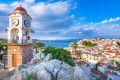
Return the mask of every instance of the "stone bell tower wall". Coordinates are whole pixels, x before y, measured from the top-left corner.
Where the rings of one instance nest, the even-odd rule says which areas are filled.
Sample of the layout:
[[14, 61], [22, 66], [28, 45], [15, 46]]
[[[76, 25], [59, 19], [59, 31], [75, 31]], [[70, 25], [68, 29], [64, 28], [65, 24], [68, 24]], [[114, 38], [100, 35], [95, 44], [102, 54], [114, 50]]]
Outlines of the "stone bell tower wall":
[[[12, 68], [10, 67], [15, 67], [22, 64], [27, 64], [25, 63], [30, 62], [33, 56], [33, 44], [19, 45], [15, 44], [17, 45], [8, 45], [8, 58], [7, 56], [8, 60], [8, 69]], [[16, 59], [13, 59], [13, 55], [15, 54], [16, 55]], [[14, 64], [15, 62], [15, 66]]]
[[26, 46], [22, 46], [22, 63], [25, 64], [28, 62], [30, 62], [33, 57], [33, 45], [24, 45]]
[[[16, 61], [16, 66], [23, 64], [22, 63], [22, 57], [21, 50], [21, 46], [12, 45], [8, 45], [8, 58], [7, 56], [8, 60], [8, 69], [12, 67], [13, 67], [13, 56], [15, 53], [17, 58]], [[15, 61], [15, 60], [14, 59], [14, 61]], [[14, 67], [15, 67], [15, 66], [14, 65]]]

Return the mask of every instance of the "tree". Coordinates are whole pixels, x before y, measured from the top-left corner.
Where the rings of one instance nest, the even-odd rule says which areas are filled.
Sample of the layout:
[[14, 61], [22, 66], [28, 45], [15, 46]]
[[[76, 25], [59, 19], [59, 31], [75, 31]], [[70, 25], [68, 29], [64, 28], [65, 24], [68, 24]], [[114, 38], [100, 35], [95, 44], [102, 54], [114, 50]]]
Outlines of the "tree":
[[43, 52], [44, 53], [47, 55], [47, 54], [51, 53], [53, 57], [53, 59], [57, 59], [67, 63], [68, 64], [72, 66], [74, 66], [74, 64], [71, 57], [70, 52], [65, 50], [62, 48], [56, 48], [49, 46], [46, 48], [45, 49]]
[[116, 42], [118, 46], [120, 46], [120, 42]]
[[74, 46], [75, 50], [76, 54], [77, 53], [76, 48], [77, 48], [79, 44], [77, 42], [79, 41], [75, 41], [71, 43], [71, 46]]
[[71, 43], [71, 46], [73, 46], [77, 47], [78, 46], [78, 42], [77, 44], [78, 41], [75, 41]]
[[93, 43], [93, 46], [97, 46], [97, 43]]
[[[3, 45], [1, 44], [3, 43], [7, 43], [7, 41], [6, 40], [2, 40], [1, 42], [0, 40], [0, 53], [2, 51], [6, 52], [4, 53], [7, 54], [7, 49], [7, 45]], [[4, 49], [4, 46], [6, 47], [6, 49]]]
[[[37, 42], [37, 47], [40, 48], [45, 46], [45, 44], [41, 42]], [[33, 43], [33, 48], [36, 48], [36, 42], [35, 41], [31, 42]]]
[[120, 63], [116, 61], [114, 62], [118, 65], [117, 66], [118, 71], [120, 71]]
[[40, 48], [45, 46], [45, 44], [41, 42], [38, 42], [37, 44], [39, 48], [40, 46]]
[[88, 41], [84, 41], [83, 40], [82, 45], [89, 47], [92, 47], [97, 46], [97, 43], [93, 43], [89, 41], [87, 42]]

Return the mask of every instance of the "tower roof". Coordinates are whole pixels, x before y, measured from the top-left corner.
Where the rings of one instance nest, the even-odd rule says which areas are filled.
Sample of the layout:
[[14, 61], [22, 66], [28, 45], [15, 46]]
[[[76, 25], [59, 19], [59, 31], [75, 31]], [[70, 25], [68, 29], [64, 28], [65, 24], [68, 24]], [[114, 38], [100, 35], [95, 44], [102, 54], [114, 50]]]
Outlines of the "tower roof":
[[15, 8], [14, 12], [10, 14], [9, 15], [9, 16], [19, 14], [23, 15], [27, 15], [28, 16], [32, 19], [27, 13], [28, 12], [24, 9], [26, 8], [24, 8], [20, 5], [19, 7]]
[[17, 10], [22, 11], [23, 11], [27, 13], [27, 11], [21, 6], [19, 7], [18, 7], [13, 11], [19, 11]]

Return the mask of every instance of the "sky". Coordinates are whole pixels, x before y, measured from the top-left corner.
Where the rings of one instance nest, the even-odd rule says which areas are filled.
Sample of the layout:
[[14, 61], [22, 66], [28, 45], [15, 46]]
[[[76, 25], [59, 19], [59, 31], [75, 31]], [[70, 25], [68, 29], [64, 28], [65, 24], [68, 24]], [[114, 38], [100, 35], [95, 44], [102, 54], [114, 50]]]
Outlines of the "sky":
[[13, 13], [15, 8], [21, 5], [26, 9], [28, 14], [32, 17], [32, 20], [31, 27], [35, 32], [32, 36], [33, 39], [47, 40], [66, 39], [75, 39], [94, 38], [100, 38], [98, 37], [105, 38], [120, 38], [120, 0], [0, 0], [0, 38], [6, 38], [7, 40], [7, 32], [5, 32], [5, 30], [9, 25], [9, 20], [8, 15], [11, 13]]

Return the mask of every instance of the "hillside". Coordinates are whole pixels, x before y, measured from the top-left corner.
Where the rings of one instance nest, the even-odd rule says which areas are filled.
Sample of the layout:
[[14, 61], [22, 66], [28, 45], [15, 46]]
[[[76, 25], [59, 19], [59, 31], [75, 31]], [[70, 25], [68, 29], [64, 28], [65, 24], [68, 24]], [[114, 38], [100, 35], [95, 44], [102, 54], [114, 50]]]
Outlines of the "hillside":
[[5, 40], [6, 42], [7, 39], [0, 38], [0, 41]]
[[71, 66], [67, 64], [66, 63], [56, 59], [52, 59], [52, 54], [48, 54], [46, 57], [45, 54], [44, 54], [40, 52], [41, 53], [37, 53], [31, 61], [30, 63], [29, 61], [29, 63], [17, 66], [13, 71], [14, 71], [14, 74], [12, 76], [4, 78], [1, 79], [4, 80], [89, 80], [89, 78], [82, 69], [82, 68], [77, 65], [74, 67]]

